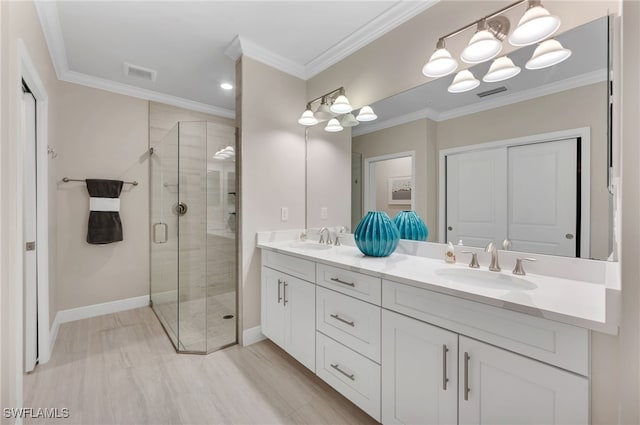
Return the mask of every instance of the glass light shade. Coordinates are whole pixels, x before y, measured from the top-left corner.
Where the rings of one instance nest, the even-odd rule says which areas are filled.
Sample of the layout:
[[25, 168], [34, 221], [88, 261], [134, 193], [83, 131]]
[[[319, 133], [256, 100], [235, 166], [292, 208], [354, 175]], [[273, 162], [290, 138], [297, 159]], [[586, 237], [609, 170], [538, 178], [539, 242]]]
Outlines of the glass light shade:
[[560, 26], [561, 22], [560, 18], [550, 14], [538, 1], [538, 4], [530, 6], [520, 20], [518, 25], [509, 38], [509, 42], [515, 46], [524, 46], [534, 44], [543, 40], [554, 34]]
[[423, 66], [422, 73], [428, 77], [436, 77], [434, 78], [445, 76], [451, 73], [457, 69], [458, 65], [457, 61], [454, 59], [446, 48], [438, 48], [432, 55], [427, 63]]
[[317, 124], [319, 120], [315, 118], [313, 112], [309, 109], [308, 109], [304, 111], [302, 115], [298, 121], [299, 124], [306, 126], [312, 126]]
[[377, 115], [374, 112], [371, 107], [367, 105], [368, 106], [363, 106], [360, 110], [358, 115], [357, 115], [356, 119], [361, 122], [373, 121], [373, 120], [377, 119]]
[[351, 112], [353, 109], [345, 95], [339, 95], [330, 107], [331, 112], [338, 114], [343, 114]]
[[489, 30], [480, 30], [475, 33], [461, 54], [461, 59], [467, 63], [480, 63], [491, 59], [497, 56], [502, 51], [502, 42], [495, 37]]
[[336, 118], [332, 118], [328, 123], [326, 127], [325, 126], [325, 131], [330, 132], [338, 132], [343, 130], [343, 128], [340, 124], [340, 123]]
[[326, 103], [321, 103], [320, 105], [314, 114], [315, 118], [320, 122], [328, 121], [329, 120], [335, 116], [335, 114], [331, 112], [330, 108], [329, 107]]
[[565, 60], [570, 57], [572, 53], [571, 50], [564, 48], [558, 40], [551, 39], [543, 42], [536, 48], [530, 60], [524, 65], [527, 69], [532, 70], [541, 69], [555, 65]]
[[356, 119], [352, 113], [349, 113], [344, 115], [340, 121], [340, 125], [343, 127], [351, 127], [359, 125], [359, 121]]
[[513, 77], [517, 75], [521, 72], [521, 68], [517, 66], [506, 56], [502, 56], [502, 57], [495, 59], [491, 65], [487, 74], [483, 78], [483, 82], [496, 82], [505, 80]]
[[463, 70], [458, 73], [455, 77], [452, 83], [448, 88], [449, 93], [460, 93], [472, 90], [480, 85], [480, 81], [474, 77], [470, 70]]

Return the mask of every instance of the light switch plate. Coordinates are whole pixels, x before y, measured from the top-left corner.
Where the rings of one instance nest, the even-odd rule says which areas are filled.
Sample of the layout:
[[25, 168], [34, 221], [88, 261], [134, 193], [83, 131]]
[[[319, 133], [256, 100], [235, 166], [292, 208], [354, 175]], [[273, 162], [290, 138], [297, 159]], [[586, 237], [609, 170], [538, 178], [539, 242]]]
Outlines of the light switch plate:
[[326, 207], [322, 207], [321, 210], [320, 214], [320, 218], [326, 220], [328, 217], [328, 208]]
[[289, 217], [289, 212], [287, 207], [282, 207], [281, 210], [281, 221], [285, 222], [288, 221]]

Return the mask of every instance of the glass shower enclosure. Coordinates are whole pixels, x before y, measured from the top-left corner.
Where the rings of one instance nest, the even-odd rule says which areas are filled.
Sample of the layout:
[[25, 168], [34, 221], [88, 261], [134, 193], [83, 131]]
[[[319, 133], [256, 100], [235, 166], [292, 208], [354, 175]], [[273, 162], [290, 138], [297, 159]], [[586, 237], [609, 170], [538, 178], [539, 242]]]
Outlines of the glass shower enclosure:
[[237, 342], [237, 262], [235, 128], [227, 125], [209, 122], [178, 122], [157, 146], [152, 147], [150, 159], [151, 277], [150, 292], [152, 308], [178, 352], [189, 353], [208, 353]]

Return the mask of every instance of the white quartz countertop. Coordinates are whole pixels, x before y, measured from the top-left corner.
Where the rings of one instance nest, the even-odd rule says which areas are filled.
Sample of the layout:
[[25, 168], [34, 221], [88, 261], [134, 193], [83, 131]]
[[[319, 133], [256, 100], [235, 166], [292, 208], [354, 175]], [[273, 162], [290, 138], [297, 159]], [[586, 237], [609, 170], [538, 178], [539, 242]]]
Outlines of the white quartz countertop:
[[[469, 300], [610, 334], [618, 334], [617, 308], [620, 291], [609, 288], [603, 284], [532, 274], [514, 276], [510, 269], [499, 272], [489, 272], [486, 266], [476, 270], [460, 264], [449, 264], [442, 260], [397, 253], [381, 258], [364, 256], [357, 248], [350, 246], [339, 246], [324, 250], [310, 250], [290, 241], [258, 243], [257, 247], [330, 265]], [[452, 278], [454, 274], [462, 274], [462, 279]], [[491, 281], [486, 285], [481, 282], [485, 278]]]

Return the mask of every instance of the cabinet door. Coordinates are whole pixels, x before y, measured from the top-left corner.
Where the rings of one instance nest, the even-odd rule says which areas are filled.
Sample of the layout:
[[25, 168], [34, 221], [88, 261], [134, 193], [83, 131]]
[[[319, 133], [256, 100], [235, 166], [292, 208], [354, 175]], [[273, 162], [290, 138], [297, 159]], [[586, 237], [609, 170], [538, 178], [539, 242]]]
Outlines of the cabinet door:
[[315, 285], [287, 275], [283, 280], [283, 302], [285, 309], [285, 350], [309, 369], [315, 372]]
[[283, 291], [284, 281], [284, 274], [268, 268], [262, 267], [262, 305], [261, 319], [262, 333], [274, 342], [285, 349], [285, 340], [284, 336], [285, 324], [285, 315]]
[[458, 338], [457, 334], [383, 309], [382, 318], [382, 423], [387, 424], [457, 424], [458, 354]]
[[466, 424], [589, 424], [589, 388], [588, 379], [492, 346], [460, 336], [459, 341], [460, 361], [459, 424]]

